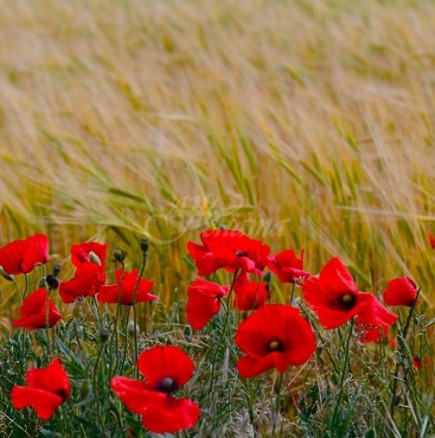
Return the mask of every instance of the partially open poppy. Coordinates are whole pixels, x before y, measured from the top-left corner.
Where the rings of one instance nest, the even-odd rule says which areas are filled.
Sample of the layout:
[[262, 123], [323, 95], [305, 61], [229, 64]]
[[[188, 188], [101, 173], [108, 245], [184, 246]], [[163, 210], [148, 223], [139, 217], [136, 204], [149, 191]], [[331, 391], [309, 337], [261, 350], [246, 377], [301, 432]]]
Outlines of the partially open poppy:
[[60, 282], [59, 289], [59, 293], [64, 303], [70, 303], [88, 296], [94, 296], [105, 282], [105, 272], [99, 264], [87, 262], [78, 266], [73, 278], [67, 281]]
[[40, 418], [46, 420], [50, 419], [57, 408], [69, 397], [71, 390], [70, 382], [67, 374], [63, 368], [60, 359], [56, 358], [45, 368], [32, 368], [27, 371], [25, 378], [28, 384], [27, 386], [14, 386], [11, 393], [11, 397], [13, 405], [16, 409], [22, 409], [26, 407], [32, 407]]
[[236, 345], [247, 355], [239, 358], [237, 365], [240, 375], [244, 378], [250, 378], [273, 368], [283, 373], [289, 365], [300, 365], [307, 362], [316, 349], [315, 337], [310, 325], [301, 315], [298, 309], [286, 305], [276, 304], [262, 306], [239, 325], [235, 339]]
[[134, 269], [130, 273], [119, 270], [115, 271], [116, 284], [112, 285], [104, 285], [100, 287], [97, 297], [100, 303], [111, 303], [115, 304], [119, 303], [125, 305], [132, 305], [136, 303], [143, 302], [154, 301], [158, 297], [150, 293], [154, 285], [154, 281], [150, 281], [143, 278], [139, 279], [138, 269]]
[[187, 245], [190, 255], [194, 260], [200, 276], [206, 276], [211, 274], [221, 268], [226, 269], [231, 272], [239, 269], [248, 272], [252, 272], [260, 276], [267, 262], [267, 257], [270, 251], [269, 247], [258, 240], [251, 239], [240, 231], [226, 230], [208, 230], [200, 234], [202, 245], [191, 242]]
[[107, 244], [101, 244], [97, 242], [84, 242], [86, 243], [76, 244], [72, 245], [71, 250], [71, 261], [74, 266], [77, 267], [84, 263], [90, 263], [88, 262], [99, 264], [103, 268], [105, 267], [107, 248]]
[[279, 280], [283, 283], [294, 283], [302, 280], [310, 276], [309, 272], [303, 270], [303, 257], [304, 253], [303, 250], [299, 259], [293, 250], [284, 250], [284, 251], [268, 256], [268, 268], [278, 276]]
[[211, 318], [219, 312], [221, 305], [220, 299], [226, 297], [229, 292], [229, 287], [220, 285], [216, 283], [201, 279], [196, 279], [190, 286], [187, 293], [189, 298], [187, 305], [187, 315], [189, 323], [194, 330], [200, 330], [209, 322]]
[[392, 306], [406, 306], [411, 307], [414, 303], [417, 297], [418, 290], [416, 285], [413, 280], [408, 277], [401, 277], [392, 280], [388, 283], [387, 287], [383, 295], [384, 301], [387, 305]]
[[0, 248], [0, 266], [8, 275], [15, 275], [32, 271], [37, 264], [43, 264], [47, 263], [49, 259], [48, 248], [48, 238], [43, 234], [37, 234], [23, 240], [16, 240]]
[[193, 427], [197, 423], [200, 412], [198, 405], [191, 400], [176, 398], [172, 395], [190, 379], [194, 371], [194, 365], [190, 357], [177, 347], [173, 346], [156, 346], [141, 353], [137, 362], [138, 368], [146, 380], [140, 381], [130, 378], [119, 376], [112, 378], [111, 385], [113, 390], [131, 412], [138, 413], [142, 418], [142, 424], [150, 431], [156, 433], [172, 433]]
[[234, 307], [239, 310], [248, 311], [258, 308], [265, 304], [270, 298], [270, 287], [267, 283], [260, 281], [250, 281], [248, 273], [242, 272], [237, 278], [234, 284]]
[[13, 320], [13, 327], [24, 327], [29, 330], [33, 330], [52, 327], [61, 319], [61, 315], [51, 298], [50, 300], [48, 292], [45, 288], [40, 288], [24, 299], [24, 301], [20, 309], [21, 317], [18, 319]]

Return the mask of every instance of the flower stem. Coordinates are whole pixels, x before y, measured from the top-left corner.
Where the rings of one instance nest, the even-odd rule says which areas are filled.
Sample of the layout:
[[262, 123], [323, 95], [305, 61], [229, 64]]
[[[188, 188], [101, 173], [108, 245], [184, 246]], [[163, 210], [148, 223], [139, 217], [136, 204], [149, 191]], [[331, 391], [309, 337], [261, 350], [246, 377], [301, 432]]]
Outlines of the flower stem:
[[223, 342], [227, 328], [228, 323], [231, 310], [230, 300], [237, 276], [238, 276], [239, 270], [235, 270], [233, 278], [230, 288], [227, 299], [228, 304], [226, 310], [225, 318], [220, 338], [214, 353], [212, 364], [212, 370], [210, 380], [209, 388], [208, 392], [211, 393], [212, 388], [214, 380], [216, 365], [217, 355], [219, 351], [219, 346], [221, 346]]
[[406, 351], [406, 339], [412, 318], [413, 317], [418, 300], [419, 292], [420, 294], [421, 289], [418, 289], [416, 296], [409, 311], [408, 316], [401, 334], [401, 336], [398, 336], [398, 341], [401, 360], [397, 360], [394, 374], [393, 379], [392, 397], [390, 407], [390, 411], [391, 417], [394, 421], [394, 409], [396, 405], [396, 394], [398, 377], [401, 361], [405, 357]]
[[340, 378], [340, 387], [339, 392], [333, 414], [332, 419], [332, 425], [334, 428], [339, 405], [342, 398], [344, 385], [345, 375], [347, 368], [348, 364], [350, 341], [352, 334], [354, 325], [354, 321], [352, 318], [351, 322], [346, 341], [345, 350], [345, 354], [344, 361]]
[[274, 412], [273, 427], [271, 436], [274, 437], [276, 429], [278, 417], [279, 417], [279, 413], [281, 401], [281, 394], [283, 377], [283, 373], [280, 373], [280, 375], [276, 388], [276, 399]]

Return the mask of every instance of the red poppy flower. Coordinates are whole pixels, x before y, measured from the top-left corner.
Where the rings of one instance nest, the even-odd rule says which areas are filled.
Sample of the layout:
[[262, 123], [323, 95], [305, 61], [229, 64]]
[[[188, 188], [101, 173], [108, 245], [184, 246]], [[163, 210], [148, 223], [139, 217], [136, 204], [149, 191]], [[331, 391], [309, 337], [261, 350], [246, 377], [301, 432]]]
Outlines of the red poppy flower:
[[[138, 285], [139, 276], [137, 268], [128, 273], [118, 269], [115, 274], [116, 278], [116, 284], [112, 285], [104, 285], [100, 287], [98, 295], [98, 301], [101, 303], [120, 303], [124, 305], [132, 305], [139, 302], [155, 301], [158, 297], [150, 293], [154, 285], [154, 281], [151, 281], [141, 278]], [[134, 298], [135, 291], [137, 296]]]
[[434, 235], [431, 233], [429, 233], [429, 241], [431, 248], [434, 248], [435, 250], [435, 235]]
[[411, 307], [414, 303], [416, 299], [418, 291], [416, 285], [413, 280], [408, 277], [401, 277], [392, 280], [389, 282], [383, 296], [385, 303], [390, 306], [407, 306]]
[[189, 241], [187, 246], [190, 254], [194, 260], [200, 276], [206, 276], [211, 274], [220, 268], [224, 268], [231, 272], [239, 269], [261, 275], [262, 271], [266, 265], [268, 256], [270, 251], [269, 247], [258, 240], [251, 239], [240, 231], [224, 230], [209, 230], [199, 234], [203, 245], [199, 245]]
[[25, 377], [28, 387], [20, 386], [14, 386], [11, 393], [11, 397], [13, 405], [16, 409], [22, 409], [26, 407], [32, 407], [40, 418], [46, 420], [50, 419], [56, 409], [69, 397], [71, 390], [69, 378], [62, 366], [60, 359], [56, 358], [45, 368], [38, 369], [34, 368], [28, 370]]
[[180, 349], [174, 346], [157, 346], [141, 353], [137, 362], [139, 370], [147, 381], [140, 381], [125, 377], [119, 376], [112, 378], [111, 385], [113, 390], [129, 410], [142, 416], [142, 424], [153, 433], [171, 433], [190, 428], [197, 423], [200, 411], [198, 405], [191, 400], [174, 398], [173, 394], [190, 379], [194, 371], [194, 365], [191, 359]]
[[66, 303], [70, 303], [88, 296], [94, 296], [105, 282], [105, 272], [99, 264], [88, 262], [80, 265], [77, 268], [73, 278], [67, 281], [61, 282], [59, 286], [59, 292], [63, 302]]
[[270, 298], [270, 292], [269, 285], [263, 282], [257, 281], [249, 281], [249, 273], [242, 272], [237, 278], [234, 284], [234, 290], [235, 294], [234, 303], [234, 307], [239, 310], [248, 311], [258, 308], [265, 304]]
[[23, 240], [16, 240], [0, 248], [0, 265], [7, 274], [12, 275], [31, 272], [37, 264], [43, 264], [47, 263], [49, 259], [48, 248], [48, 237], [42, 234], [37, 234]]
[[200, 330], [209, 322], [211, 318], [219, 312], [221, 305], [220, 299], [227, 296], [229, 292], [229, 287], [220, 285], [203, 279], [196, 279], [190, 286], [187, 293], [189, 298], [187, 305], [187, 315], [189, 323], [194, 330]]
[[417, 369], [421, 369], [422, 365], [424, 367], [427, 367], [429, 364], [429, 360], [426, 358], [422, 360], [420, 356], [418, 355], [414, 355], [413, 358], [413, 363], [415, 368]]
[[332, 258], [322, 269], [319, 276], [311, 276], [302, 283], [304, 297], [308, 304], [317, 314], [320, 322], [325, 328], [330, 329], [338, 327], [357, 315], [361, 316], [361, 320], [370, 325], [390, 325], [390, 321], [397, 318], [394, 314], [387, 310], [372, 294], [359, 291], [350, 273], [339, 258]]
[[[48, 291], [44, 288], [40, 288], [24, 299], [24, 301], [20, 309], [21, 318], [14, 320], [12, 325], [15, 327], [24, 327], [29, 330], [33, 330], [43, 328], [52, 327], [61, 319], [61, 315], [54, 303], [49, 297]], [[48, 306], [48, 315], [47, 312], [47, 304]]]
[[71, 250], [71, 261], [74, 266], [77, 267], [84, 263], [89, 263], [89, 262], [98, 264], [104, 268], [106, 260], [107, 244], [102, 244], [95, 242], [87, 242], [85, 243], [72, 245]]
[[292, 250], [286, 250], [268, 257], [268, 268], [273, 272], [278, 275], [279, 280], [283, 283], [293, 283], [304, 279], [310, 276], [308, 272], [303, 270], [303, 259], [304, 251], [301, 252], [301, 258], [297, 258], [295, 252]]
[[273, 368], [283, 373], [289, 365], [298, 365], [306, 363], [316, 349], [315, 337], [310, 325], [301, 315], [298, 309], [289, 306], [277, 304], [263, 306], [250, 315], [239, 327], [235, 339], [236, 345], [247, 355], [239, 358], [237, 365], [240, 375], [244, 378], [250, 378]]
[[384, 339], [389, 341], [391, 344], [391, 340], [388, 335], [388, 331], [389, 327], [387, 326], [373, 325], [366, 323], [358, 317], [356, 317], [356, 325], [358, 329], [359, 333], [359, 341], [363, 344], [373, 342], [380, 342]]

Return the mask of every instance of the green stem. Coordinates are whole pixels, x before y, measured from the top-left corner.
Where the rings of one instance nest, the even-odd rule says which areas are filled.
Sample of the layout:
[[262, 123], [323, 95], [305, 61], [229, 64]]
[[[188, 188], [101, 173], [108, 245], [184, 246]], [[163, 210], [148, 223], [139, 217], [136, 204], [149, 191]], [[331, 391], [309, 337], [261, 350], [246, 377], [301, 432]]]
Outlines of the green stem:
[[93, 376], [93, 389], [96, 405], [96, 410], [97, 416], [102, 428], [103, 436], [106, 436], [105, 431], [105, 427], [103, 419], [101, 415], [100, 408], [100, 404], [99, 395], [97, 391], [97, 377], [98, 365], [105, 347], [105, 343], [102, 343], [98, 353], [98, 355], [94, 365]]
[[229, 320], [229, 318], [231, 311], [231, 307], [230, 302], [232, 293], [239, 270], [236, 270], [234, 274], [233, 278], [227, 298], [227, 303], [228, 303], [226, 311], [225, 318], [220, 338], [214, 353], [212, 364], [212, 369], [210, 381], [209, 388], [208, 392], [211, 393], [213, 385], [215, 373], [217, 357], [219, 350], [219, 346], [223, 345], [223, 341]]
[[280, 373], [280, 375], [276, 388], [276, 398], [274, 414], [273, 427], [271, 436], [274, 437], [276, 429], [278, 417], [279, 417], [279, 413], [281, 401], [281, 393], [283, 377], [283, 373]]
[[294, 282], [292, 282], [292, 287], [290, 301], [290, 305], [292, 305], [294, 296], [296, 283]]
[[[404, 328], [403, 328], [401, 336], [398, 336], [399, 349], [401, 358], [401, 360], [397, 360], [394, 374], [393, 379], [392, 397], [390, 405], [390, 413], [393, 420], [394, 420], [394, 409], [396, 405], [396, 395], [398, 376], [401, 362], [405, 356], [406, 352], [406, 339], [412, 318], [413, 317], [418, 300], [419, 292], [420, 294], [421, 289], [418, 289], [416, 296], [413, 302], [408, 315]], [[405, 377], [406, 380], [406, 374]]]
[[345, 350], [345, 356], [341, 374], [340, 379], [340, 388], [339, 393], [334, 410], [332, 418], [332, 424], [334, 428], [337, 412], [342, 398], [344, 385], [345, 375], [347, 368], [348, 364], [350, 341], [352, 334], [354, 325], [354, 321], [352, 318], [346, 341]]

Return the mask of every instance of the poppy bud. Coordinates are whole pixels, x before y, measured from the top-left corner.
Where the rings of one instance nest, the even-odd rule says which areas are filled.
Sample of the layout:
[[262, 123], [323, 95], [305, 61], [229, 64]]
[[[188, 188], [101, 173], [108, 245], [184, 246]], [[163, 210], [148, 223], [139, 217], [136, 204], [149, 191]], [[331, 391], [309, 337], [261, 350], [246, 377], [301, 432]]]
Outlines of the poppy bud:
[[269, 284], [271, 282], [272, 276], [271, 272], [267, 272], [264, 276], [263, 278], [264, 282], [268, 283]]
[[88, 255], [89, 259], [90, 262], [93, 263], [100, 265], [101, 265], [101, 260], [98, 256], [94, 251], [90, 251]]
[[111, 332], [109, 328], [105, 327], [101, 327], [99, 330], [100, 341], [103, 343], [106, 342], [109, 337]]
[[146, 255], [148, 251], [149, 247], [149, 240], [145, 238], [144, 238], [140, 240], [140, 247], [143, 254]]
[[80, 399], [81, 401], [85, 400], [88, 396], [90, 392], [90, 385], [88, 381], [86, 380], [85, 380], [80, 387], [79, 392]]
[[57, 277], [58, 276], [60, 272], [62, 267], [60, 266], [62, 265], [57, 264], [56, 263], [53, 267], [52, 273], [53, 277]]
[[53, 290], [57, 289], [59, 285], [59, 281], [52, 275], [48, 275], [45, 279], [45, 281], [49, 287], [49, 288]]
[[115, 261], [121, 263], [123, 263], [126, 256], [126, 251], [119, 249], [115, 249], [113, 252], [113, 256]]
[[7, 280], [9, 281], [13, 281], [13, 276], [5, 272], [2, 266], [0, 266], [0, 276], [1, 276]]
[[129, 336], [134, 336], [135, 330], [136, 327], [136, 332], [140, 331], [139, 330], [139, 326], [136, 324], [135, 324], [133, 320], [130, 320], [128, 323], [127, 328], [127, 332]]

